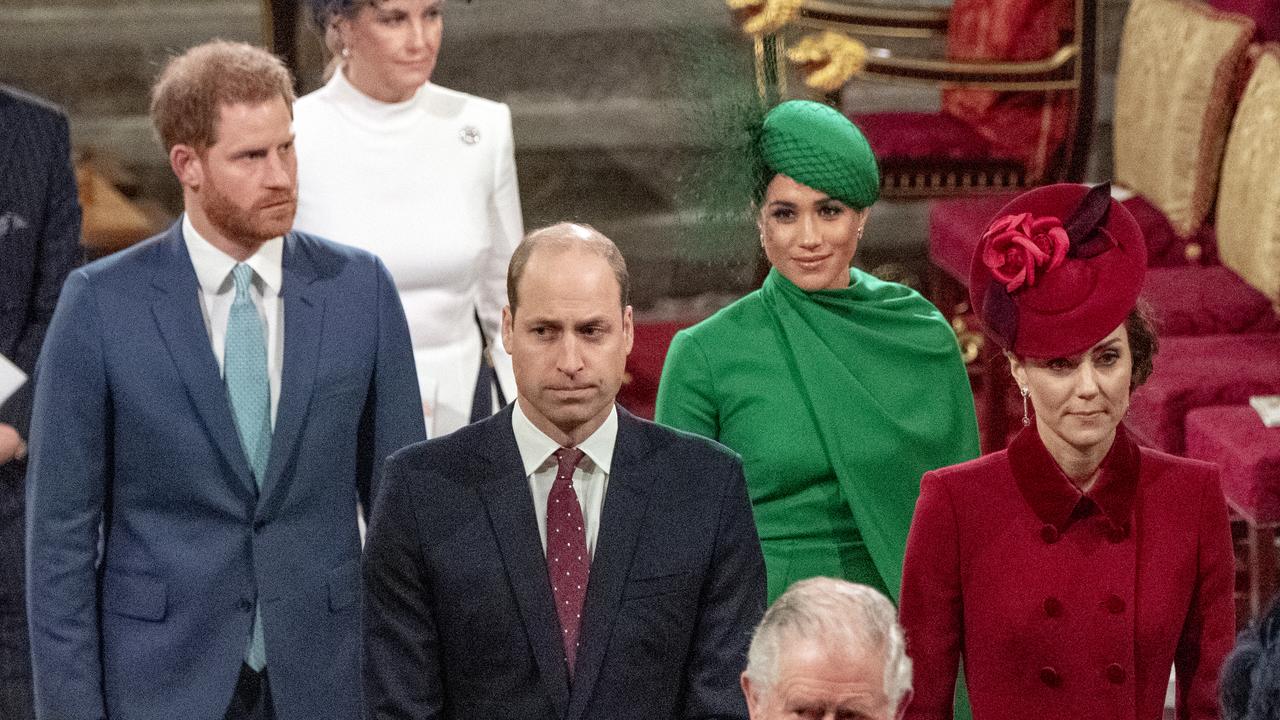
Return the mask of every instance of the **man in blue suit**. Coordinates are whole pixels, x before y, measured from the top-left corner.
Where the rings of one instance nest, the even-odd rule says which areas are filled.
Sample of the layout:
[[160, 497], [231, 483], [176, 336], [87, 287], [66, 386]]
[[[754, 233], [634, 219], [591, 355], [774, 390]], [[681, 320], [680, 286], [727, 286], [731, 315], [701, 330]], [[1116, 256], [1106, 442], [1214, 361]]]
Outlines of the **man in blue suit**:
[[614, 404], [634, 335], [626, 266], [614, 243], [586, 226], [563, 224], [532, 233], [514, 252], [508, 275], [509, 304], [503, 314], [503, 342], [512, 355], [519, 399], [501, 413], [446, 436], [405, 449], [392, 458], [372, 517], [365, 559], [365, 701], [369, 719], [608, 720], [746, 719], [747, 711], [738, 684], [751, 632], [765, 605], [764, 567], [739, 458], [721, 445], [635, 418]]
[[239, 43], [214, 42], [191, 49], [168, 64], [152, 92], [152, 117], [185, 194], [183, 220], [160, 236], [72, 273], [63, 291], [38, 365], [28, 488], [28, 589], [37, 715], [48, 720], [217, 718], [346, 719], [359, 717], [358, 655], [360, 598], [358, 500], [369, 508], [384, 457], [425, 436], [406, 322], [389, 275], [376, 257], [290, 230], [296, 201], [291, 121], [292, 79], [279, 61], [264, 51]]
[[[31, 96], [0, 86], [0, 167], [0, 354], [28, 375], [32, 373], [65, 277], [80, 262], [80, 209], [70, 155], [67, 118], [61, 111]], [[23, 522], [25, 459], [33, 386], [29, 381], [6, 399], [0, 398], [0, 719], [27, 720], [32, 717], [30, 657], [24, 595], [23, 546]]]

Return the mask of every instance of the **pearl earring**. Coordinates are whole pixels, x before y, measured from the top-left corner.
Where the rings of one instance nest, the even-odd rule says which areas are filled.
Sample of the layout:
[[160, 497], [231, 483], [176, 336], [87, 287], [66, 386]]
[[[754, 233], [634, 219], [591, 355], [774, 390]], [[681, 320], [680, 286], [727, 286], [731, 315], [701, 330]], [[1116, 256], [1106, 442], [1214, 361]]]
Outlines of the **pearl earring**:
[[1020, 386], [1020, 393], [1022, 398], [1023, 410], [1022, 423], [1024, 427], [1029, 426], [1030, 422], [1028, 407], [1028, 401], [1029, 389], [1025, 386]]

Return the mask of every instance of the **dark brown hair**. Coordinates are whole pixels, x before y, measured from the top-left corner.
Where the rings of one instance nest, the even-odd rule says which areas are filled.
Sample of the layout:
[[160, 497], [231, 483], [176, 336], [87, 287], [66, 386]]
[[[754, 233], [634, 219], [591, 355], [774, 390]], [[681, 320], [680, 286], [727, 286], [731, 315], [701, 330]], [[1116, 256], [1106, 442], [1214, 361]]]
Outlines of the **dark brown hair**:
[[1143, 384], [1150, 376], [1154, 368], [1154, 360], [1159, 348], [1158, 337], [1153, 323], [1151, 310], [1148, 304], [1140, 299], [1130, 312], [1125, 321], [1132, 361], [1132, 372], [1130, 384], [1131, 391]]
[[509, 264], [507, 279], [508, 302], [513, 316], [518, 306], [518, 286], [526, 265], [535, 251], [548, 246], [563, 250], [579, 246], [600, 256], [607, 262], [617, 281], [620, 289], [620, 307], [625, 308], [629, 303], [629, 275], [624, 258], [614, 243], [600, 232], [589, 225], [578, 223], [563, 222], [535, 230], [526, 235], [515, 250]]
[[291, 108], [295, 98], [292, 76], [281, 60], [264, 49], [241, 42], [216, 40], [192, 48], [168, 61], [152, 89], [150, 113], [154, 127], [166, 152], [176, 145], [185, 144], [202, 151], [217, 142], [216, 130], [221, 106], [240, 103], [259, 104], [280, 96]]

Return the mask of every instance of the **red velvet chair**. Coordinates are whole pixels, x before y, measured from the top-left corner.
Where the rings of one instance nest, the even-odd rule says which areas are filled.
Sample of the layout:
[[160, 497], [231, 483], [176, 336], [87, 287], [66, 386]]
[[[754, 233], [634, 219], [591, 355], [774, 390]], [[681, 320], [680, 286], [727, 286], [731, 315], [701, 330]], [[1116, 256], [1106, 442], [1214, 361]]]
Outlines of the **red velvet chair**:
[[829, 0], [803, 0], [799, 17], [774, 47], [779, 52], [786, 48], [787, 36], [817, 29], [835, 29], [860, 38], [912, 38], [945, 37], [945, 58], [904, 57], [882, 48], [873, 49], [855, 82], [870, 81], [926, 85], [942, 89], [940, 113], [890, 112], [853, 115], [880, 160], [883, 197], [911, 198], [994, 192], [1082, 178], [1088, 151], [1094, 107], [1094, 54], [1097, 19], [1097, 0], [956, 0], [950, 8], [933, 9], [868, 6]]
[[654, 415], [657, 391], [667, 350], [674, 336], [678, 331], [695, 323], [697, 319], [691, 318], [684, 321], [657, 321], [649, 322], [639, 321], [635, 322], [633, 349], [627, 360], [624, 383], [618, 394], [618, 402], [630, 412], [645, 419], [652, 419]]
[[[1123, 37], [1117, 90], [1116, 177], [1131, 184], [1124, 203], [1143, 227], [1151, 266], [1144, 295], [1156, 308], [1165, 335], [1231, 332], [1269, 332], [1280, 328], [1268, 298], [1227, 269], [1213, 266], [1217, 255], [1213, 226], [1205, 222], [1218, 187], [1218, 171], [1232, 110], [1247, 73], [1248, 42], [1259, 37], [1256, 28], [1273, 24], [1280, 18], [1280, 2], [1257, 6], [1258, 21], [1187, 0], [1135, 0]], [[943, 310], [964, 310], [964, 296], [955, 291], [953, 281], [966, 282], [969, 262], [985, 225], [1012, 195], [934, 202], [930, 212], [930, 258], [940, 271], [929, 292]], [[1000, 355], [988, 349], [980, 355], [987, 365], [982, 373], [984, 450], [1002, 447], [1010, 427], [1009, 411], [1017, 403]], [[1187, 67], [1173, 82], [1156, 82], [1172, 43], [1185, 50], [1177, 59]]]
[[1280, 513], [1275, 499], [1280, 493], [1280, 428], [1267, 429], [1246, 401], [1249, 395], [1280, 393], [1280, 220], [1274, 209], [1280, 205], [1280, 188], [1274, 181], [1274, 168], [1280, 164], [1280, 121], [1274, 111], [1280, 104], [1280, 48], [1273, 46], [1256, 54], [1249, 80], [1236, 110], [1223, 158], [1215, 218], [1220, 266], [1197, 268], [1157, 268], [1149, 274], [1147, 291], [1163, 310], [1167, 326], [1185, 318], [1195, 323], [1188, 331], [1227, 333], [1169, 340], [1157, 361], [1155, 383], [1136, 392], [1130, 416], [1137, 433], [1173, 450], [1180, 439], [1185, 455], [1215, 463], [1221, 468], [1225, 495], [1245, 528], [1240, 554], [1246, 577], [1241, 585], [1245, 617], [1253, 617], [1265, 608], [1275, 590], [1277, 572], [1274, 536]]
[[1245, 618], [1257, 617], [1264, 612], [1277, 587], [1276, 529], [1280, 524], [1280, 428], [1266, 428], [1253, 408], [1243, 405], [1228, 406], [1207, 406], [1190, 411], [1186, 417], [1186, 451], [1189, 456], [1215, 463], [1220, 467], [1222, 486], [1230, 508], [1245, 522], [1243, 554], [1248, 575], [1244, 585], [1244, 606], [1239, 613]]
[[1278, 47], [1261, 55], [1237, 111], [1225, 152], [1216, 218], [1223, 265], [1210, 268], [1165, 268], [1149, 272], [1148, 295], [1167, 318], [1193, 326], [1182, 329], [1218, 333], [1166, 339], [1150, 386], [1136, 392], [1130, 415], [1146, 440], [1173, 452], [1182, 452], [1184, 439], [1183, 417], [1191, 410], [1206, 405], [1247, 402], [1248, 395], [1280, 393], [1280, 250], [1280, 219], [1275, 216], [1280, 202], [1280, 188], [1274, 181], [1274, 168], [1280, 164], [1280, 119], [1274, 111], [1280, 100], [1280, 51]]

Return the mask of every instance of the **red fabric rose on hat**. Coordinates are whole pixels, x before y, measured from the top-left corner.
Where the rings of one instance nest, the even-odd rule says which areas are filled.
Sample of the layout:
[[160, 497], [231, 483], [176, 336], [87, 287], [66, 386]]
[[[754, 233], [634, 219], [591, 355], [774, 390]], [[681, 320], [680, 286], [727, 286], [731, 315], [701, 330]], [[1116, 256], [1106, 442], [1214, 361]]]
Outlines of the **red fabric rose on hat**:
[[1055, 217], [1034, 217], [1029, 212], [1001, 217], [994, 221], [983, 237], [982, 260], [996, 279], [1004, 284], [1007, 291], [1011, 293], [1024, 286], [1034, 286], [1038, 276], [1059, 266], [1067, 256], [1070, 240], [1061, 220]]

